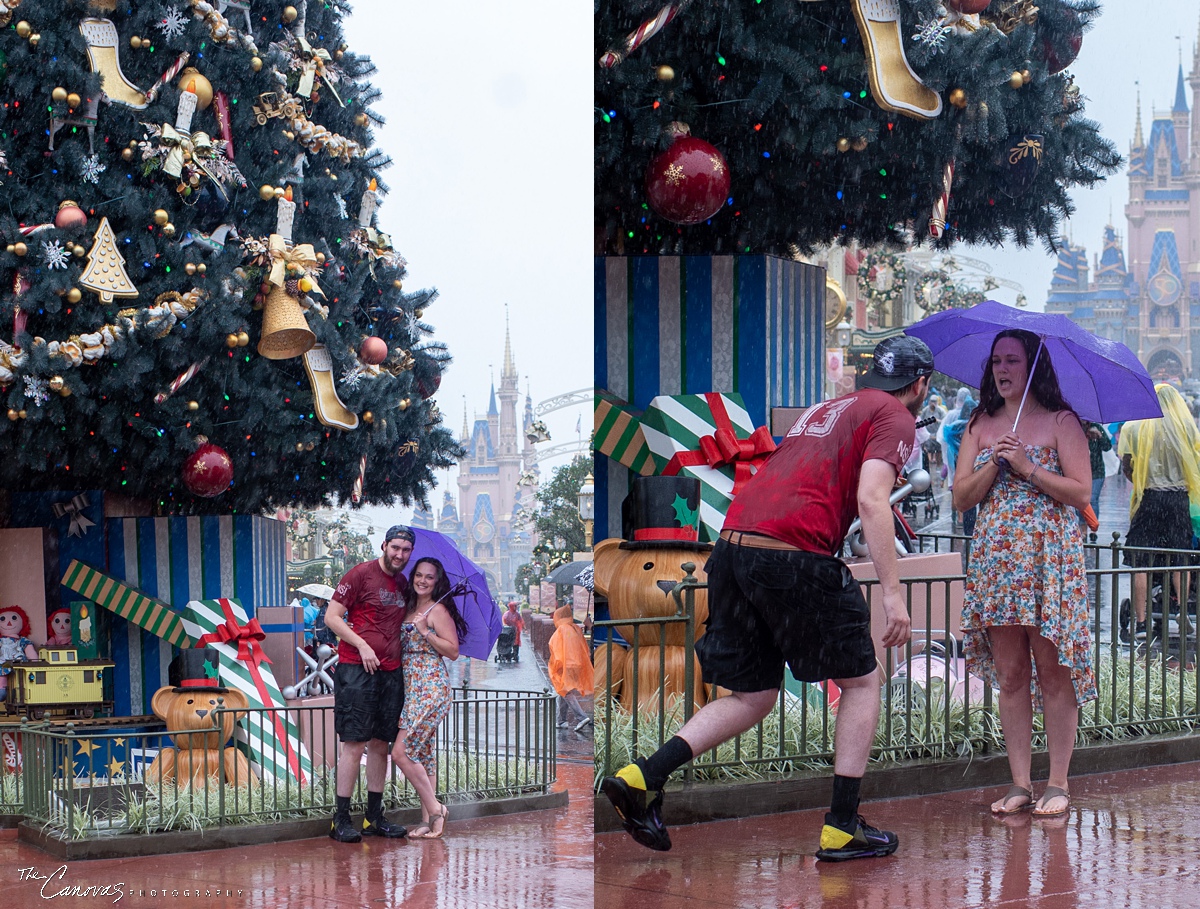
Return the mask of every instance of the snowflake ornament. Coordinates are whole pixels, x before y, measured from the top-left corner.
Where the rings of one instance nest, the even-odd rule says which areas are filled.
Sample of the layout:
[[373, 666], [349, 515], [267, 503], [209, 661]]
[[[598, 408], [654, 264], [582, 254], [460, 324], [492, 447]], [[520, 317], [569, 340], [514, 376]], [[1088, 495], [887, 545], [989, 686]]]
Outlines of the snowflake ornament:
[[361, 367], [356, 365], [345, 370], [342, 377], [341, 384], [352, 391], [357, 390], [366, 374]]
[[84, 181], [94, 184], [99, 184], [100, 176], [107, 169], [106, 165], [102, 164], [97, 154], [93, 154], [83, 158], [80, 175]]
[[182, 36], [188, 23], [187, 17], [179, 10], [173, 7], [169, 7], [164, 10], [163, 16], [158, 25], [163, 34], [165, 39], [169, 40], [178, 38]]
[[59, 239], [54, 241], [42, 242], [41, 246], [42, 250], [42, 258], [50, 269], [65, 269], [69, 260], [69, 253]]
[[335, 197], [339, 212], [339, 217], [344, 220], [348, 219], [348, 215], [345, 200], [340, 194]]
[[48, 380], [38, 377], [24, 376], [23, 381], [25, 388], [24, 394], [26, 398], [30, 399], [39, 406], [49, 400]]
[[913, 40], [927, 47], [928, 51], [932, 55], [943, 49], [947, 36], [954, 31], [953, 27], [945, 24], [945, 19], [934, 18], [920, 24], [918, 32], [912, 36]]

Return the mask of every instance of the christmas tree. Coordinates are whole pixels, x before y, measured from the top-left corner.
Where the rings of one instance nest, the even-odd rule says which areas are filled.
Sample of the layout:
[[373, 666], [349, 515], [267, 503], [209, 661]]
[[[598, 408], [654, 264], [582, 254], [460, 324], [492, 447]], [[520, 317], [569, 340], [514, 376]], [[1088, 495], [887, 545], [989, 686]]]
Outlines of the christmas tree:
[[373, 220], [389, 158], [372, 145], [372, 63], [344, 46], [341, 24], [350, 7], [340, 0], [291, 6], [277, 0], [227, 4], [223, 14], [205, 0], [36, 0], [0, 0], [0, 177], [5, 203], [0, 213], [0, 384], [8, 419], [0, 419], [0, 489], [102, 489], [150, 501], [158, 513], [259, 511], [272, 506], [423, 501], [434, 469], [450, 465], [459, 452], [432, 399], [449, 356], [423, 317], [437, 292], [404, 290], [405, 262]]
[[[817, 2], [687, 0], [600, 0], [596, 18], [595, 211], [598, 252], [651, 254], [763, 252], [784, 255], [832, 241], [905, 244], [913, 241], [1027, 244], [1038, 238], [1051, 246], [1071, 208], [1068, 189], [1095, 183], [1121, 163], [1113, 147], [1083, 115], [1083, 97], [1065, 68], [1075, 56], [1099, 5], [1081, 0], [932, 0], [824, 0]], [[691, 136], [674, 145], [681, 128], [685, 123]]]

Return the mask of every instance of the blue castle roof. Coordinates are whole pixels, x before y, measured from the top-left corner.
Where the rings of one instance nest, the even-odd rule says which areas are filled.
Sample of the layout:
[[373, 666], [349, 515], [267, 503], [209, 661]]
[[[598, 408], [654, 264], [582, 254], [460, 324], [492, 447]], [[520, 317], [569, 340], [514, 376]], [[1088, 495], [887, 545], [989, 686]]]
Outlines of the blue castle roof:
[[1176, 141], [1174, 125], [1170, 119], [1165, 118], [1154, 119], [1152, 124], [1145, 165], [1147, 174], [1151, 177], [1155, 176], [1156, 163], [1160, 149], [1165, 149], [1169, 161], [1170, 175], [1175, 177], [1182, 176], [1182, 165]]

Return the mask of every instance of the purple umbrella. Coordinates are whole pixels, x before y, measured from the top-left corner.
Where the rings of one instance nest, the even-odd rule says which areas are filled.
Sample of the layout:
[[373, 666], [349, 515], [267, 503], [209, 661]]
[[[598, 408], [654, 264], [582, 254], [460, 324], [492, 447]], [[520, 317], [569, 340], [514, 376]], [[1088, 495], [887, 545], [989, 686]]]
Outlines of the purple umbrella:
[[488, 659], [502, 628], [501, 614], [488, 588], [486, 580], [481, 570], [457, 549], [448, 537], [438, 532], [410, 527], [416, 538], [408, 566], [415, 566], [420, 558], [436, 558], [442, 563], [452, 587], [451, 595], [467, 626], [466, 636], [460, 643], [460, 654], [482, 660]]
[[936, 313], [905, 329], [905, 334], [922, 340], [930, 347], [937, 370], [976, 388], [988, 361], [995, 334], [1006, 329], [1024, 329], [1040, 336], [1043, 342], [1038, 356], [1050, 355], [1065, 400], [1082, 419], [1104, 423], [1162, 417], [1152, 379], [1134, 353], [1124, 344], [1098, 337], [1062, 315], [1023, 311], [994, 301], [986, 301], [968, 309], [953, 309]]

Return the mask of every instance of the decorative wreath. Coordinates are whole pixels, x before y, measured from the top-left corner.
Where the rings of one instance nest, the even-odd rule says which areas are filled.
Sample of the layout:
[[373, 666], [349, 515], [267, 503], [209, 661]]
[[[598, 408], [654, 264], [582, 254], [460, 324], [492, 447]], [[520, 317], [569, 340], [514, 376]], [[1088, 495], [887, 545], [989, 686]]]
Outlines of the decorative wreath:
[[902, 301], [904, 289], [907, 281], [907, 269], [902, 259], [898, 254], [880, 251], [876, 251], [867, 254], [858, 269], [858, 276], [862, 290], [872, 306], [878, 311], [890, 308]]

